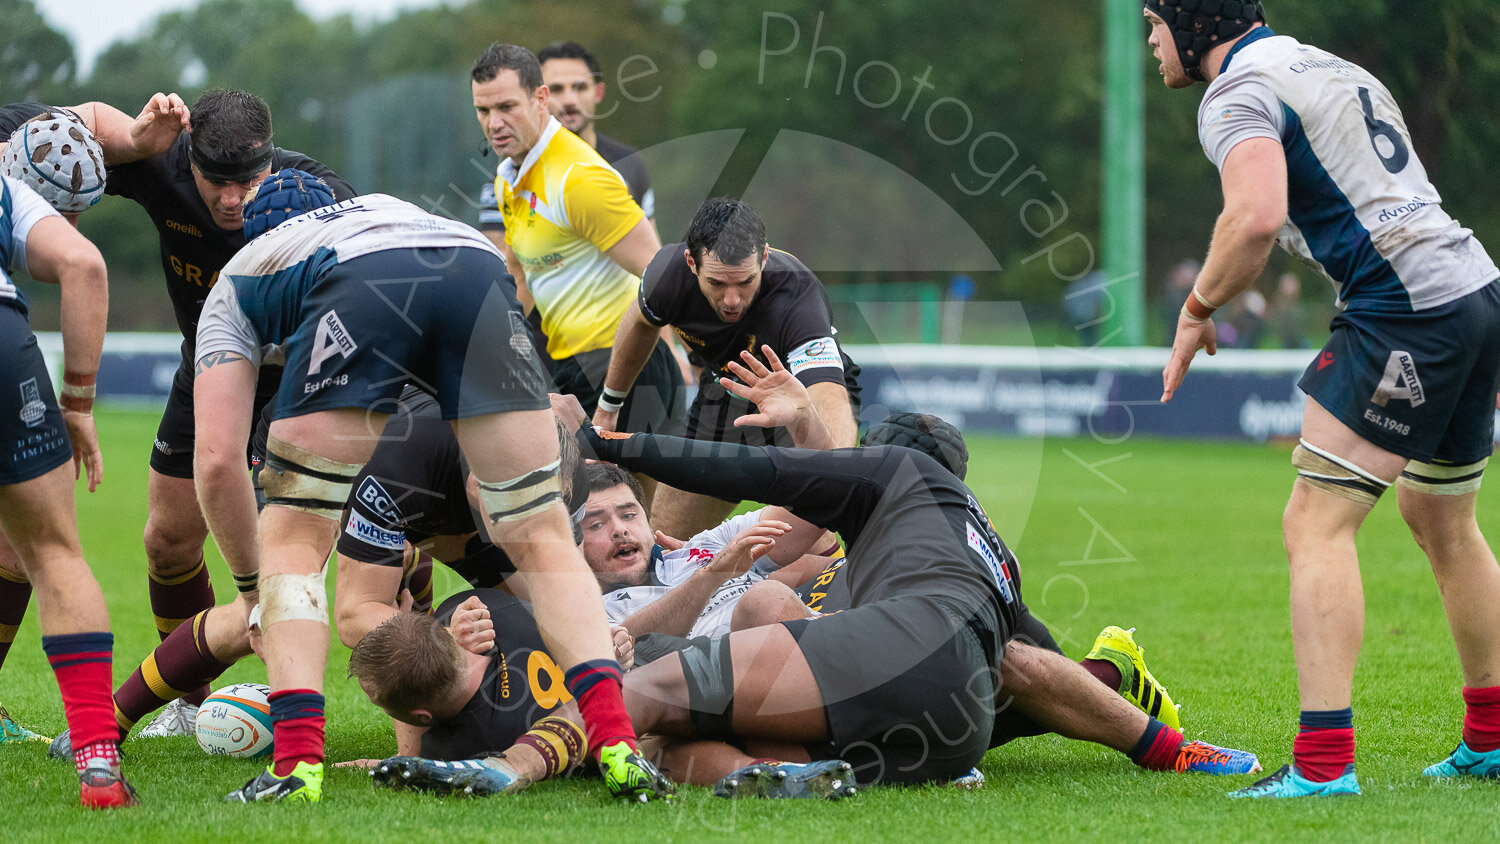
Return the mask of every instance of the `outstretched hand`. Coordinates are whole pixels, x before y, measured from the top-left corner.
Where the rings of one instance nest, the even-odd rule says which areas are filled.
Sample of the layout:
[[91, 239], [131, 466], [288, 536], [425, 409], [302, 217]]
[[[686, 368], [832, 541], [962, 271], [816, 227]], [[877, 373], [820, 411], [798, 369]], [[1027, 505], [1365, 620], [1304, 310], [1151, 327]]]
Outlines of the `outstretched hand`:
[[731, 361], [726, 366], [738, 381], [730, 378], [720, 378], [720, 384], [727, 391], [754, 404], [759, 412], [738, 417], [733, 424], [737, 427], [792, 427], [813, 410], [811, 399], [804, 385], [787, 370], [769, 345], [760, 347], [766, 361], [764, 364], [748, 350], [740, 352], [742, 363]]
[[748, 571], [756, 559], [770, 552], [778, 539], [792, 528], [788, 523], [774, 520], [766, 520], [753, 525], [734, 537], [713, 559], [706, 567], [722, 574], [726, 577], [738, 577]]
[[1163, 373], [1164, 390], [1160, 402], [1168, 403], [1184, 379], [1188, 369], [1198, 350], [1205, 349], [1210, 356], [1217, 353], [1216, 331], [1212, 318], [1200, 321], [1180, 315], [1170, 357]]
[[155, 93], [129, 128], [132, 147], [144, 158], [162, 153], [171, 147], [181, 133], [190, 127], [190, 110], [178, 94]]

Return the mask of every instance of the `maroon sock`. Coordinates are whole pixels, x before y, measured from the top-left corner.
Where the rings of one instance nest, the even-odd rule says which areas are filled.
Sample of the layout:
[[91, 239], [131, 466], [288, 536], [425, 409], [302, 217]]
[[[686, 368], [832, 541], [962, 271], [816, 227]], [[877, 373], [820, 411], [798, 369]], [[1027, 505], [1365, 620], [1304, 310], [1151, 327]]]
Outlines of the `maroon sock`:
[[0, 569], [0, 665], [2, 667], [24, 617], [32, 592], [31, 584], [21, 576]]
[[579, 664], [565, 672], [564, 685], [578, 701], [589, 742], [589, 754], [597, 759], [603, 746], [625, 741], [634, 750], [638, 748], [634, 729], [624, 706], [621, 683], [622, 675], [618, 662], [612, 660], [591, 660]]
[[433, 558], [427, 553], [417, 550], [416, 557], [411, 568], [404, 573], [401, 588], [409, 590], [413, 597], [412, 611], [420, 613], [430, 613], [432, 608], [433, 588], [432, 580], [433, 574]]
[[1353, 727], [1334, 729], [1303, 729], [1294, 740], [1293, 757], [1296, 768], [1304, 778], [1314, 782], [1329, 782], [1342, 776], [1355, 757], [1355, 741]]
[[[198, 566], [188, 574], [169, 578], [149, 575], [149, 597], [159, 635], [164, 641], [187, 620], [215, 605], [215, 598], [205, 560], [200, 560]], [[193, 688], [180, 695], [186, 702], [195, 705], [200, 705], [211, 691], [205, 686]]]
[[1500, 686], [1478, 688], [1465, 687], [1462, 692], [1466, 706], [1462, 736], [1464, 742], [1472, 750], [1478, 752], [1489, 752], [1500, 748]]
[[228, 670], [230, 664], [219, 661], [211, 654], [206, 637], [206, 610], [193, 617], [191, 623], [178, 626], [141, 664], [115, 694], [115, 703], [122, 726], [126, 731], [143, 717], [179, 697], [186, 697], [183, 691], [202, 688]]
[[1134, 763], [1147, 770], [1163, 771], [1174, 770], [1178, 753], [1186, 741], [1181, 733], [1152, 717], [1145, 731], [1135, 746], [1128, 754]]
[[118, 736], [110, 695], [112, 648], [113, 638], [109, 632], [92, 632], [43, 637], [43, 647], [58, 682], [73, 746], [79, 749], [102, 741], [115, 742]]
[[1119, 692], [1121, 683], [1123, 679], [1120, 669], [1115, 665], [1107, 660], [1089, 659], [1084, 659], [1079, 662], [1082, 667], [1112, 691]]
[[274, 751], [272, 771], [276, 776], [283, 777], [291, 773], [299, 762], [314, 764], [322, 762], [324, 754], [325, 700], [322, 694], [309, 689], [290, 689], [273, 692], [268, 696], [272, 723]]

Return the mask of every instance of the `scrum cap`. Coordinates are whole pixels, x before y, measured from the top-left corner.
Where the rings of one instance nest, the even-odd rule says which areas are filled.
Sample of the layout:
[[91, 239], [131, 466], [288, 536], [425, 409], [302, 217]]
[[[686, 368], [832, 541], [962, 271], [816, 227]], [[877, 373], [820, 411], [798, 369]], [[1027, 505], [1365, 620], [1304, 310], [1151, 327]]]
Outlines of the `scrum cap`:
[[337, 201], [330, 186], [320, 178], [308, 172], [292, 168], [286, 168], [266, 178], [243, 206], [243, 232], [248, 241], [289, 219], [331, 204]]
[[22, 125], [11, 135], [0, 163], [4, 175], [22, 182], [34, 190], [59, 212], [76, 213], [84, 211], [102, 198], [106, 181], [106, 173], [101, 146], [82, 121], [72, 112], [60, 109], [44, 113]]
[[961, 480], [965, 478], [969, 454], [961, 432], [951, 424], [934, 415], [914, 412], [900, 412], [869, 428], [861, 440], [863, 446], [891, 445], [907, 447], [930, 455]]
[[1200, 65], [1203, 56], [1215, 46], [1245, 33], [1257, 22], [1265, 22], [1261, 0], [1145, 0], [1146, 8], [1161, 17], [1171, 30], [1182, 65], [1188, 76], [1197, 81], [1205, 81]]

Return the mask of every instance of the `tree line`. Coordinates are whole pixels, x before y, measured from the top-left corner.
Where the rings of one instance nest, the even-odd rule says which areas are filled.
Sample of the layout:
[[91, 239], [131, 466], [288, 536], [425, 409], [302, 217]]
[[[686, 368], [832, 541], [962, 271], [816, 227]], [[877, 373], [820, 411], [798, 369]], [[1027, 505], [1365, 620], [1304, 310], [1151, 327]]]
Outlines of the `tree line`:
[[[763, 208], [773, 241], [789, 245], [832, 283], [943, 280], [959, 272], [976, 279], [979, 299], [1021, 300], [1043, 318], [1065, 319], [1059, 304], [1069, 283], [1097, 266], [1102, 34], [1098, 2], [1034, 5], [1013, 0], [889, 1], [874, 5], [854, 0], [785, 0], [731, 4], [697, 0], [478, 0], [404, 12], [390, 21], [364, 26], [348, 15], [314, 20], [290, 0], [212, 0], [161, 15], [143, 33], [108, 47], [84, 77], [69, 39], [46, 24], [31, 0], [0, 0], [0, 79], [11, 100], [32, 98], [59, 104], [99, 99], [132, 114], [157, 90], [177, 90], [189, 103], [209, 87], [235, 87], [258, 93], [273, 107], [276, 143], [322, 159], [362, 191], [387, 191], [455, 218], [473, 220], [479, 185], [494, 170], [470, 109], [467, 72], [475, 57], [495, 39], [540, 48], [560, 39], [582, 42], [600, 58], [606, 90], [598, 128], [643, 150], [659, 199], [657, 222], [665, 241], [679, 237], [691, 207], [711, 193], [739, 193]], [[1352, 0], [1331, 6], [1265, 0], [1272, 27], [1360, 63], [1387, 82], [1406, 114], [1415, 146], [1452, 213], [1500, 251], [1500, 213], [1478, 185], [1499, 144], [1500, 4], [1478, 0]], [[1158, 295], [1168, 269], [1184, 257], [1201, 257], [1221, 202], [1215, 174], [1197, 144], [1196, 93], [1166, 91], [1158, 81], [1141, 26], [1141, 72], [1146, 78], [1148, 293]], [[170, 329], [153, 232], [132, 203], [108, 199], [83, 217], [82, 228], [107, 255], [115, 291], [116, 327]], [[1309, 285], [1309, 296], [1324, 300], [1326, 288]], [[1288, 268], [1278, 256], [1270, 273]]]

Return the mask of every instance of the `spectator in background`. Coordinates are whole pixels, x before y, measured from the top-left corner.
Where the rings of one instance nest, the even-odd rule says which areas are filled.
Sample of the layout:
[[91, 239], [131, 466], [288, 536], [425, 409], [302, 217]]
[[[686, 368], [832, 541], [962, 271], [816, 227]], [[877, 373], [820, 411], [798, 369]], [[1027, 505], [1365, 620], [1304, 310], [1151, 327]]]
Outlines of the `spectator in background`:
[[1097, 345], [1104, 318], [1103, 313], [1105, 279], [1102, 272], [1096, 270], [1087, 274], [1068, 285], [1063, 300], [1064, 311], [1070, 328], [1078, 334], [1080, 344], [1085, 347], [1093, 347]]
[[1278, 279], [1276, 291], [1271, 300], [1268, 322], [1279, 348], [1298, 349], [1307, 347], [1307, 339], [1305, 331], [1306, 315], [1301, 299], [1300, 277], [1292, 273], [1283, 273]]

